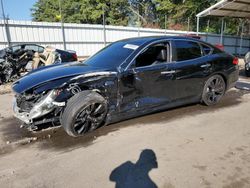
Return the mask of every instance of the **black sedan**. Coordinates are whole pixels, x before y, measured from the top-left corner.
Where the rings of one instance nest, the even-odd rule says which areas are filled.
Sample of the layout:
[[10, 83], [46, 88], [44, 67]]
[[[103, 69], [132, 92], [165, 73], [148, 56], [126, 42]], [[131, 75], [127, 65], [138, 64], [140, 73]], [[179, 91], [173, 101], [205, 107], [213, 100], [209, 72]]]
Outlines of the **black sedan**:
[[147, 37], [127, 39], [115, 42], [100, 51], [82, 63], [74, 62], [67, 64], [49, 66], [37, 71], [32, 72], [14, 83], [13, 88], [16, 94], [15, 97], [14, 107], [15, 116], [23, 121], [29, 128], [36, 129], [40, 125], [47, 122], [60, 122], [67, 133], [72, 136], [79, 136], [95, 129], [104, 124], [108, 124], [130, 118], [190, 103], [202, 103], [206, 105], [213, 105], [219, 102], [222, 97], [229, 88], [233, 87], [238, 79], [238, 59], [224, 52], [209, 44], [196, 39], [184, 37], [161, 37]]

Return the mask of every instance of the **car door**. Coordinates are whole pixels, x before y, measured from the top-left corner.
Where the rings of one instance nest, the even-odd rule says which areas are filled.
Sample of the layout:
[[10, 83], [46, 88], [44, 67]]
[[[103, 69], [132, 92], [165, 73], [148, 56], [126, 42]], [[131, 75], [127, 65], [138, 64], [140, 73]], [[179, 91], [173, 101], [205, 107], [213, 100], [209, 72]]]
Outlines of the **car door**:
[[200, 44], [198, 42], [189, 40], [173, 40], [173, 60], [176, 64], [175, 68], [175, 89], [177, 93], [174, 100], [185, 100], [194, 99], [194, 100], [199, 98], [202, 92], [205, 78], [210, 72], [212, 66], [209, 62], [209, 58], [205, 56]]
[[173, 82], [173, 75], [174, 65], [170, 61], [171, 54], [170, 45], [168, 42], [160, 42], [152, 45], [147, 48], [141, 53], [137, 56], [132, 64], [125, 73], [121, 76], [121, 84], [120, 91], [122, 96], [121, 111], [135, 110], [140, 109], [140, 110], [145, 109], [145, 111], [150, 110], [150, 107], [156, 107], [162, 105], [166, 105], [170, 103], [175, 92]]

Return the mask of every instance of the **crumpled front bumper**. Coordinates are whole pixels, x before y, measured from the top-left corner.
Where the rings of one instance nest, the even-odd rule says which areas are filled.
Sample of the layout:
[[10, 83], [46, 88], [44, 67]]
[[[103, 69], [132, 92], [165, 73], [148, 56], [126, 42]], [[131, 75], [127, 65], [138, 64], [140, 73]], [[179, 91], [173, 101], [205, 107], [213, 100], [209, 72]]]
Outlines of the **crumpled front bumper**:
[[33, 106], [29, 112], [23, 112], [18, 106], [16, 100], [16, 98], [14, 98], [13, 105], [14, 116], [21, 120], [22, 121], [26, 124], [32, 124], [34, 120], [35, 119], [40, 118], [52, 112], [56, 107], [61, 106], [59, 107], [65, 106], [65, 102], [56, 102], [55, 100], [56, 96], [56, 92], [55, 90], [51, 90], [47, 95], [43, 97], [43, 99], [33, 105]]
[[14, 98], [13, 103], [13, 108], [14, 116], [22, 121], [26, 124], [31, 124], [33, 122], [32, 119], [29, 118], [29, 113], [27, 112], [21, 112], [20, 108], [17, 106], [16, 98]]

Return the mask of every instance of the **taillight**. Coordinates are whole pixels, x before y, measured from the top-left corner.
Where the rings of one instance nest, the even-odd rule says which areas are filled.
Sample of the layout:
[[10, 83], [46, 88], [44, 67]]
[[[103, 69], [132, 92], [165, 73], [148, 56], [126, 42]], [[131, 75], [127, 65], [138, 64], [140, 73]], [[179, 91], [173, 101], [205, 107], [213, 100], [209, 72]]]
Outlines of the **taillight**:
[[74, 60], [76, 60], [76, 62], [78, 58], [76, 53], [74, 53], [73, 56]]
[[233, 60], [233, 64], [236, 65], [238, 65], [239, 61], [237, 57], [236, 56]]

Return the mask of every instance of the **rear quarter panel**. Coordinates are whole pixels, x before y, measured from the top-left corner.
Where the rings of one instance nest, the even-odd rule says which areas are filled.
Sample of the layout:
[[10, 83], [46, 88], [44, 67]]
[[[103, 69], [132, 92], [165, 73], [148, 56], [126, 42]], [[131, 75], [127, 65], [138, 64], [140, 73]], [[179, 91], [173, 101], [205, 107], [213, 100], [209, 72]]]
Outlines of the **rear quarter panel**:
[[213, 74], [221, 74], [224, 78], [226, 82], [227, 88], [228, 89], [233, 88], [238, 79], [239, 75], [239, 66], [233, 64], [234, 56], [231, 55], [226, 53], [227, 52], [220, 52], [222, 53], [212, 54], [211, 56], [213, 59]]

